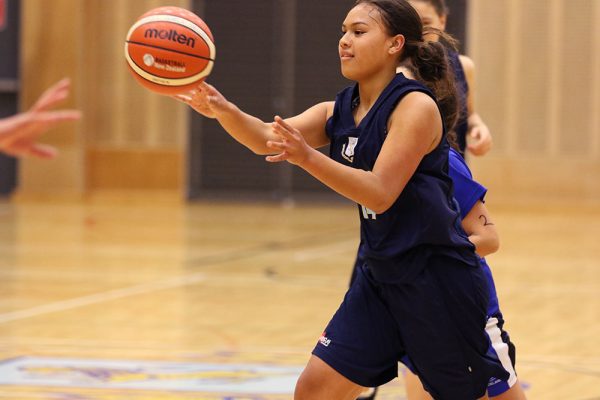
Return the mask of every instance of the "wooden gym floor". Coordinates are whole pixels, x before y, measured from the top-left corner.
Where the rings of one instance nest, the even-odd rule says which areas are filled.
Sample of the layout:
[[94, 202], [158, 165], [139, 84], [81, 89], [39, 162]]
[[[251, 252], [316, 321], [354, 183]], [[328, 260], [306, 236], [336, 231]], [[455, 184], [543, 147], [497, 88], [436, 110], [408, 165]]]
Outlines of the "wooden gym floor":
[[[282, 207], [276, 204], [201, 203], [185, 204], [168, 199], [102, 197], [83, 202], [20, 202], [0, 204], [0, 399], [91, 399], [278, 400], [291, 398], [293, 383], [345, 291], [358, 242], [356, 209], [347, 203], [315, 206]], [[503, 240], [500, 252], [488, 259], [496, 277], [501, 304], [510, 332], [518, 348], [518, 372], [530, 399], [591, 400], [600, 398], [600, 204], [498, 204], [489, 203]], [[384, 387], [380, 399], [404, 399], [404, 391], [401, 378]]]

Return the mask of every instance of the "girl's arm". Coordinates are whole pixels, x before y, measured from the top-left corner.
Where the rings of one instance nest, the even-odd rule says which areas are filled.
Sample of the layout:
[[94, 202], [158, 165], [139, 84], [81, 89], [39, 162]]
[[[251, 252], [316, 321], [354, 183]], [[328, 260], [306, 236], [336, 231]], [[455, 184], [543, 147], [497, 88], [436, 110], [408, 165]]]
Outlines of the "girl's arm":
[[499, 247], [499, 237], [495, 226], [487, 209], [482, 201], [478, 201], [462, 221], [463, 228], [468, 235], [470, 241], [476, 246], [476, 252], [480, 257], [484, 257], [497, 251]]
[[[273, 133], [272, 123], [266, 123], [259, 119], [242, 111], [234, 104], [230, 102], [219, 92], [213, 86], [203, 82], [195, 89], [186, 94], [173, 96], [177, 99], [189, 105], [197, 112], [207, 117], [217, 119], [224, 129], [236, 140], [257, 154], [269, 154], [273, 151], [266, 146], [268, 140], [276, 140], [277, 136]], [[325, 132], [326, 119], [333, 113], [333, 101], [315, 105], [301, 114], [287, 120], [289, 124], [301, 130], [307, 143], [313, 147], [321, 147], [329, 142]]]
[[468, 123], [468, 127], [470, 139], [467, 146], [469, 151], [473, 154], [479, 156], [484, 155], [492, 148], [492, 137], [489, 129], [477, 112], [475, 110], [474, 106], [476, 89], [475, 82], [475, 67], [473, 61], [468, 57], [461, 55], [460, 57], [460, 61], [463, 68], [469, 89], [467, 100]]
[[366, 171], [346, 166], [335, 161], [308, 146], [303, 140], [301, 132], [279, 118], [275, 119], [274, 130], [279, 137], [268, 142], [268, 147], [279, 154], [267, 157], [267, 160], [273, 162], [288, 161], [301, 167], [323, 183], [342, 195], [379, 214], [385, 212], [396, 200], [415, 171], [424, 156], [437, 146], [441, 137], [442, 121], [436, 104], [428, 95], [418, 92], [411, 92], [402, 99], [390, 117], [387, 137], [372, 171]]

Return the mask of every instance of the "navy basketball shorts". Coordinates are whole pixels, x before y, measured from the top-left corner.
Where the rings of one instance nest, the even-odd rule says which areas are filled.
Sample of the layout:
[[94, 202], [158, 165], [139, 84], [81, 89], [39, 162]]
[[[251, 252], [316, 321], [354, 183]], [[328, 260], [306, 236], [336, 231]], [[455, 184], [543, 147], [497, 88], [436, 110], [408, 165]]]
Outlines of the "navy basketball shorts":
[[407, 356], [429, 393], [436, 399], [460, 400], [476, 399], [485, 395], [490, 377], [507, 380], [508, 376], [495, 352], [490, 351], [490, 341], [485, 331], [488, 288], [482, 269], [448, 257], [432, 256], [410, 280], [395, 280], [393, 268], [382, 269], [364, 264], [358, 269], [356, 278], [313, 351], [315, 355], [348, 379], [362, 386], [373, 387], [382, 385], [398, 376], [398, 362]]
[[[508, 380], [504, 380], [494, 377], [490, 378], [487, 389], [489, 397], [496, 397], [508, 391], [517, 381], [517, 376], [515, 370], [515, 346], [510, 340], [508, 333], [503, 328], [504, 321], [501, 313], [488, 318], [485, 330], [490, 340], [490, 347], [489, 351], [495, 352], [503, 367], [509, 375]], [[414, 367], [406, 355], [401, 361], [411, 372], [415, 373]]]

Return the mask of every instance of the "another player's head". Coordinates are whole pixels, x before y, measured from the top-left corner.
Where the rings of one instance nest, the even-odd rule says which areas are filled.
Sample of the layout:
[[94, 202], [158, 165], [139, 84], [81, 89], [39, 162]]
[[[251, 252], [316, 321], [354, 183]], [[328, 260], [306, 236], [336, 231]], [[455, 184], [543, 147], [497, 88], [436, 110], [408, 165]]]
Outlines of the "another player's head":
[[[427, 28], [434, 28], [442, 31], [446, 31], [446, 22], [448, 18], [448, 8], [444, 0], [409, 0], [410, 5], [418, 12], [424, 27]], [[434, 34], [426, 35], [427, 40], [438, 40], [439, 36]]]
[[[444, 0], [409, 0], [409, 2], [415, 9], [418, 13], [425, 28], [434, 28], [441, 31], [445, 31], [448, 13], [448, 9]], [[438, 40], [438, 35], [430, 35], [426, 38], [429, 40]]]
[[[342, 74], [349, 79], [359, 81], [363, 78], [389, 65], [390, 59], [397, 66], [404, 66], [414, 74], [416, 79], [421, 81], [431, 89], [440, 104], [448, 130], [453, 126], [457, 115], [457, 103], [453, 75], [448, 63], [445, 45], [428, 39], [429, 35], [441, 36], [448, 44], [455, 44], [454, 40], [442, 31], [432, 27], [424, 28], [420, 16], [408, 0], [357, 0], [353, 9], [349, 12], [343, 25], [344, 34], [340, 40], [340, 54], [342, 58]], [[347, 59], [343, 59], [345, 54], [349, 55]]]

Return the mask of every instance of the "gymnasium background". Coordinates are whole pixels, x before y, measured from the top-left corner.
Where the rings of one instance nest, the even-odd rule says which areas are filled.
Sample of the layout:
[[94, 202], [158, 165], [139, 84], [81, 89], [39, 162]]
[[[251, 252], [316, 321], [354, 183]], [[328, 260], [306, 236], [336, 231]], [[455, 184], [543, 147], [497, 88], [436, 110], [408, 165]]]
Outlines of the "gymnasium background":
[[[243, 190], [250, 197], [279, 199], [331, 197], [330, 191], [288, 164], [274, 168], [231, 141], [213, 122], [192, 116], [184, 106], [144, 90], [131, 79], [123, 61], [123, 38], [131, 23], [147, 9], [166, 4], [192, 8], [209, 22], [217, 40], [217, 61], [211, 81], [243, 108], [269, 120], [276, 113], [291, 115], [318, 101], [330, 99], [347, 83], [340, 77], [336, 49], [339, 25], [351, 1], [289, 0], [166, 1], [146, 0], [2, 0], [0, 111], [4, 116], [29, 106], [42, 90], [65, 75], [73, 79], [73, 91], [69, 106], [83, 110], [85, 117], [81, 123], [65, 126], [47, 136], [46, 140], [60, 148], [61, 156], [53, 162], [24, 159], [16, 167], [13, 160], [1, 158], [1, 191], [18, 197], [43, 196], [78, 198], [108, 191], [155, 191], [188, 200], [212, 195], [228, 197]], [[475, 0], [451, 2], [450, 30], [463, 40], [465, 51], [477, 63], [477, 108], [494, 135], [494, 148], [487, 157], [470, 159], [476, 177], [490, 187], [493, 198], [521, 198], [593, 200], [600, 197], [600, 24], [600, 0]]]
[[[184, 105], [144, 89], [129, 75], [123, 55], [124, 39], [129, 26], [148, 9], [168, 4], [193, 9], [208, 22], [216, 38], [217, 60], [210, 81], [243, 108], [269, 121], [275, 114], [292, 115], [319, 101], [331, 99], [348, 83], [340, 75], [336, 48], [342, 19], [354, 0], [0, 0], [0, 117], [27, 109], [49, 85], [68, 75], [73, 81], [71, 96], [65, 106], [83, 110], [84, 119], [50, 131], [43, 139], [59, 148], [61, 156], [51, 161], [0, 157], [0, 398], [16, 399], [240, 399], [241, 381], [263, 377], [261, 395], [242, 399], [289, 400], [297, 374], [346, 289], [358, 241], [354, 206], [289, 164], [271, 165], [231, 140], [214, 122], [194, 115]], [[600, 400], [600, 246], [600, 0], [450, 0], [450, 28], [477, 65], [477, 109], [492, 131], [495, 146], [486, 157], [469, 159], [475, 177], [491, 190], [485, 198], [500, 230], [501, 250], [490, 258], [509, 332], [517, 344], [517, 368], [530, 400]], [[258, 365], [286, 375], [285, 391], [273, 396], [273, 377], [253, 370], [244, 378], [239, 372]], [[26, 373], [41, 364], [48, 366], [45, 377], [59, 378], [64, 371], [70, 379], [66, 384], [44, 385]], [[381, 390], [380, 400], [400, 400], [404, 389], [400, 378]], [[121, 393], [122, 371], [138, 386]], [[206, 380], [222, 384], [218, 394], [205, 389]], [[83, 382], [79, 379], [82, 369], [99, 379]], [[173, 376], [173, 363], [180, 365], [178, 381]], [[113, 362], [131, 361], [116, 371]], [[173, 384], [191, 392], [172, 391]], [[160, 380], [155, 373], [168, 370]]]

